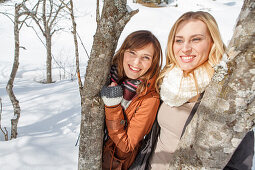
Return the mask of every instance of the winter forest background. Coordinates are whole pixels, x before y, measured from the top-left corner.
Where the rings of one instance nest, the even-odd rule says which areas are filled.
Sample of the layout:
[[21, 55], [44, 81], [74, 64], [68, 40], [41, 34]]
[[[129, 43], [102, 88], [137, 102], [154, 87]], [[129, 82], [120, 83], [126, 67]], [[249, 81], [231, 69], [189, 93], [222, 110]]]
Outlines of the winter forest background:
[[[79, 88], [77, 81], [73, 37], [71, 32], [72, 28], [72, 24], [66, 9], [61, 12], [57, 20], [56, 31], [52, 37], [52, 81], [55, 83], [48, 84], [42, 83], [46, 81], [46, 55], [45, 40], [37, 25], [30, 19], [28, 23], [31, 27], [23, 26], [20, 32], [20, 53], [19, 68], [15, 79], [13, 88], [20, 105], [21, 113], [18, 125], [18, 138], [10, 140], [11, 120], [13, 117], [13, 107], [5, 88], [9, 79], [12, 68], [14, 57], [14, 44], [13, 23], [10, 19], [11, 15], [6, 16], [7, 13], [14, 15], [14, 8], [12, 4], [22, 2], [17, 0], [0, 4], [0, 88], [1, 108], [0, 125], [6, 134], [5, 127], [8, 132], [8, 141], [5, 141], [5, 135], [0, 130], [0, 169], [12, 170], [17, 169], [21, 170], [34, 169], [42, 170], [71, 169], [77, 169], [78, 163], [78, 155], [79, 147], [75, 146], [79, 135], [80, 127], [81, 112]], [[132, 10], [139, 9], [139, 12], [131, 18], [124, 29], [118, 42], [118, 48], [128, 34], [136, 30], [144, 29], [149, 30], [157, 36], [161, 43], [162, 48], [164, 53], [166, 47], [167, 37], [171, 27], [175, 20], [182, 14], [187, 11], [195, 11], [200, 10], [207, 11], [213, 15], [218, 23], [223, 40], [227, 46], [231, 38], [236, 21], [244, 1], [238, 0], [172, 0], [167, 4], [162, 2], [161, 7], [155, 8], [150, 8], [133, 2], [133, 0], [127, 0], [127, 4]], [[79, 47], [81, 78], [83, 80], [96, 29], [96, 0], [74, 0], [74, 12], [77, 28]], [[104, 3], [100, 0], [100, 9]]]

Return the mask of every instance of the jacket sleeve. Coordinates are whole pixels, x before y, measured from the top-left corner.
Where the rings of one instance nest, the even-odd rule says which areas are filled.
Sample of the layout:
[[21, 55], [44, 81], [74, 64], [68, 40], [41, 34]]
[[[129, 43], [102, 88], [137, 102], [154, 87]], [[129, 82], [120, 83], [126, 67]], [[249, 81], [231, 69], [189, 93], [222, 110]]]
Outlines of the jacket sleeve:
[[146, 134], [148, 134], [151, 128], [156, 117], [156, 115], [160, 102], [159, 96], [157, 95], [149, 94], [151, 95], [146, 95], [146, 96], [141, 102], [138, 108], [134, 109], [131, 109], [136, 113], [130, 113], [134, 115], [128, 123], [127, 127], [125, 129], [124, 126], [124, 117], [122, 108], [120, 104], [116, 106], [110, 106], [112, 107], [105, 106], [106, 122], [106, 124], [108, 131], [110, 137], [117, 146], [121, 151], [127, 153], [134, 150], [135, 148], [143, 138]]
[[243, 139], [235, 151], [228, 163], [223, 170], [251, 170], [253, 165], [254, 149], [254, 131], [249, 131]]

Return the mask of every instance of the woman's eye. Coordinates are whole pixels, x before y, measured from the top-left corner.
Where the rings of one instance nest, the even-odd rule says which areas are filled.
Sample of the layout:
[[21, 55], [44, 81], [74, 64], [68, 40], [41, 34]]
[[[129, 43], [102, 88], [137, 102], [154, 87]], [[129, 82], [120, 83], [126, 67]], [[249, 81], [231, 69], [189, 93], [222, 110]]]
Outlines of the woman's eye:
[[130, 54], [135, 55], [135, 52], [133, 51], [129, 51]]
[[184, 41], [180, 39], [176, 39], [175, 42], [178, 43], [182, 43]]
[[194, 42], [198, 42], [202, 39], [200, 38], [193, 38], [192, 41]]
[[143, 59], [146, 60], [150, 60], [152, 58], [148, 56], [144, 56]]

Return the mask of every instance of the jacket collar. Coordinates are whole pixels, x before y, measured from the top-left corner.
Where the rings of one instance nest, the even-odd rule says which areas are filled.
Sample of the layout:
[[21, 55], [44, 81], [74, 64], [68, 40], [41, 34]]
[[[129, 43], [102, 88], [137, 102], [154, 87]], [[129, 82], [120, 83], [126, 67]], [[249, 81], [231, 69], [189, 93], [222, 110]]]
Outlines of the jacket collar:
[[157, 76], [155, 75], [150, 79], [148, 80], [150, 81], [147, 81], [146, 87], [144, 91], [137, 96], [142, 96], [146, 94], [147, 94], [147, 92], [154, 90], [155, 90], [155, 83]]

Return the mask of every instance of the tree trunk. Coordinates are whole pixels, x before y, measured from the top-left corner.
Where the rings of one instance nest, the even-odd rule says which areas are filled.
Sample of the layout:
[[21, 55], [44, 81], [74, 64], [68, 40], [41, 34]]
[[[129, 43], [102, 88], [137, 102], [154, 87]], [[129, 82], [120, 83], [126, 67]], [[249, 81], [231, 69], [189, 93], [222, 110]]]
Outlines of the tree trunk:
[[45, 37], [46, 41], [46, 45], [47, 55], [46, 66], [46, 70], [47, 76], [46, 83], [52, 83], [52, 60], [51, 45], [51, 37], [50, 32], [47, 31], [45, 34], [47, 35]]
[[11, 120], [11, 139], [15, 139], [17, 136], [17, 127], [20, 115], [20, 109], [19, 102], [15, 96], [13, 90], [13, 83], [18, 69], [19, 63], [19, 30], [20, 32], [19, 25], [19, 15], [20, 5], [15, 5], [15, 11], [14, 26], [14, 30], [15, 48], [14, 61], [11, 74], [8, 82], [6, 88], [8, 94], [13, 106], [14, 112], [14, 116]]
[[73, 2], [74, 1], [70, 0], [70, 8], [69, 8], [71, 20], [72, 20], [73, 29], [72, 33], [73, 33], [74, 42], [75, 50], [76, 66], [76, 71], [78, 79], [79, 88], [80, 96], [82, 96], [82, 91], [83, 87], [80, 75], [79, 60], [79, 52], [78, 47], [77, 32], [75, 19], [74, 14], [73, 6]]
[[100, 20], [97, 26], [96, 34], [94, 35], [94, 39], [89, 61], [88, 62], [82, 95], [81, 100], [82, 107], [81, 114], [80, 139], [79, 156], [79, 160], [78, 167], [80, 170], [95, 169], [101, 169], [102, 159], [101, 161], [102, 153], [103, 136], [104, 116], [104, 106], [100, 99], [99, 93], [102, 87], [105, 83], [108, 75], [110, 66], [110, 62], [115, 51], [119, 37], [125, 26], [132, 16], [139, 11], [128, 12], [126, 6], [126, 0], [118, 0], [114, 1], [110, 0], [104, 0], [104, 4]]
[[[47, 20], [46, 7], [46, 1], [48, 0], [43, 0], [42, 11], [42, 17], [44, 29], [43, 35], [45, 36], [46, 44], [47, 57], [46, 62], [46, 83], [52, 83], [52, 76], [51, 71], [52, 73], [51, 67], [52, 63], [51, 48], [51, 31], [48, 24]], [[51, 12], [50, 15], [52, 15]]]
[[255, 4], [254, 0], [245, 0], [231, 41], [228, 48], [228, 53], [232, 59], [227, 64], [227, 70], [222, 63], [217, 68], [212, 81], [207, 89], [196, 114], [186, 130], [186, 131], [170, 164], [170, 170], [189, 169], [223, 169], [230, 159], [233, 153], [247, 132], [254, 126], [255, 110], [255, 45], [255, 28]]

